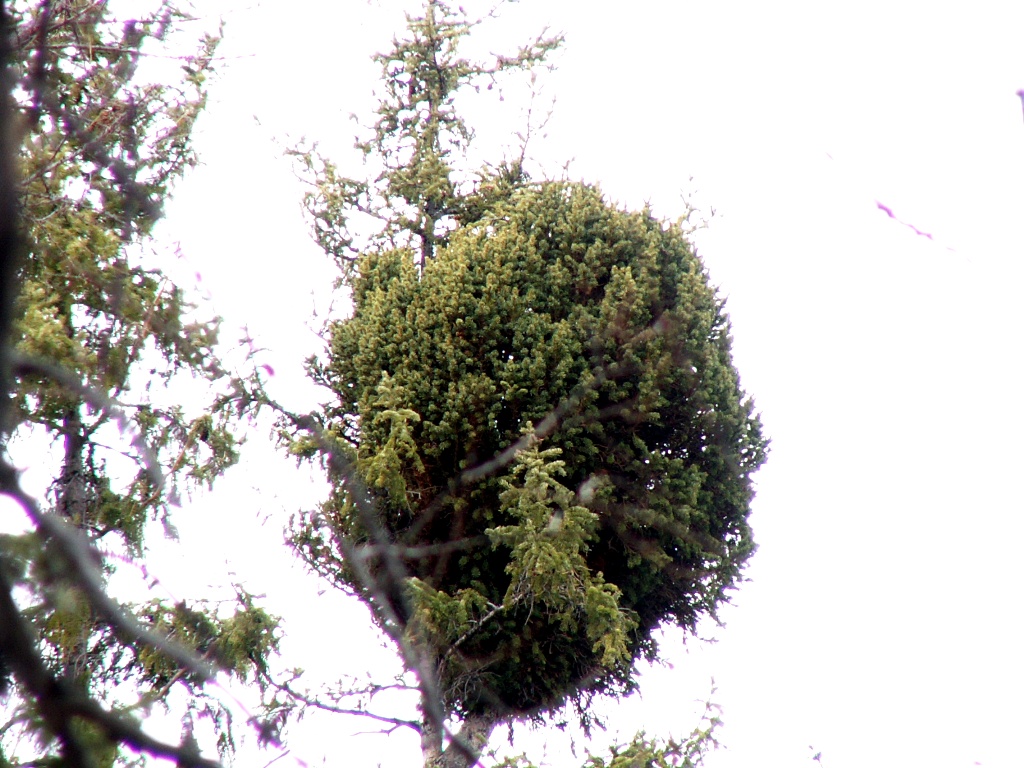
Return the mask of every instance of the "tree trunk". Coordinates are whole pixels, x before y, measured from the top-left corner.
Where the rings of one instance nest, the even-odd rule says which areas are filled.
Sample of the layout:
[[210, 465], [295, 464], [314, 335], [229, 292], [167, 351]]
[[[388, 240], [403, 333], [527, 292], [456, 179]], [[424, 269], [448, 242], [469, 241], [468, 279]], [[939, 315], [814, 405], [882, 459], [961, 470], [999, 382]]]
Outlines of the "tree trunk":
[[63, 421], [64, 441], [64, 457], [61, 474], [56, 483], [56, 511], [69, 522], [88, 532], [89, 497], [84, 459], [85, 439], [83, 432], [84, 427], [77, 404], [66, 409]]
[[497, 723], [497, 718], [491, 714], [480, 714], [467, 717], [453, 740], [444, 745], [436, 730], [436, 726], [425, 721], [422, 733], [424, 768], [469, 768], [477, 764], [481, 752], [488, 742], [490, 735]]

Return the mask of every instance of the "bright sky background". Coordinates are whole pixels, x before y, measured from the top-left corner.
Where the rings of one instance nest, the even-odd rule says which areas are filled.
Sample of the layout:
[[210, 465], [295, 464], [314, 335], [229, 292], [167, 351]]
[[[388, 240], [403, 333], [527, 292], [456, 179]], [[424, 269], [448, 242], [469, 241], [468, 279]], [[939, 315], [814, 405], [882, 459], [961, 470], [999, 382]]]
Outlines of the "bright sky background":
[[[726, 726], [709, 767], [810, 766], [817, 750], [825, 768], [1020, 767], [1024, 680], [1022, 621], [1022, 364], [1024, 248], [1024, 118], [1016, 90], [1024, 86], [1024, 4], [1009, 2], [727, 2], [716, 0], [605, 2], [520, 0], [476, 35], [469, 48], [507, 52], [546, 26], [567, 36], [554, 73], [540, 75], [539, 111], [556, 98], [553, 118], [529, 146], [536, 176], [562, 173], [600, 183], [610, 199], [673, 217], [683, 212], [682, 192], [714, 217], [695, 239], [733, 318], [736, 363], [773, 439], [770, 460], [760, 474], [752, 521], [760, 547], [712, 645], [667, 636], [664, 649], [674, 665], [645, 674], [642, 695], [620, 707], [608, 705], [610, 730], [596, 745], [646, 727], [650, 734], [685, 736], [696, 723], [694, 702], [708, 695], [713, 675]], [[368, 55], [387, 46], [414, 0], [252, 2], [203, 2], [201, 12], [227, 21], [223, 64], [196, 142], [205, 164], [180, 185], [160, 232], [164, 242], [180, 242], [187, 270], [231, 329], [245, 324], [276, 371], [271, 392], [301, 410], [315, 398], [302, 383], [301, 360], [319, 347], [315, 331], [330, 302], [332, 269], [309, 239], [299, 206], [301, 191], [280, 148], [306, 134], [358, 175], [350, 112], [368, 116], [378, 72]], [[282, 521], [321, 496], [321, 484], [261, 447], [263, 433], [255, 433], [250, 458], [213, 494], [179, 511], [185, 553], [158, 552], [166, 584], [221, 580], [224, 561], [286, 621], [288, 662], [326, 678], [394, 668], [359, 608], [317, 591], [280, 550]], [[312, 718], [291, 738], [292, 756], [310, 764], [410, 766], [419, 760], [416, 738], [344, 734], [375, 729], [371, 722]], [[495, 91], [468, 105], [482, 155], [496, 160], [524, 126], [522, 86], [510, 83], [502, 102]], [[578, 765], [561, 733], [537, 736], [553, 766]], [[520, 728], [515, 747], [543, 756]]]

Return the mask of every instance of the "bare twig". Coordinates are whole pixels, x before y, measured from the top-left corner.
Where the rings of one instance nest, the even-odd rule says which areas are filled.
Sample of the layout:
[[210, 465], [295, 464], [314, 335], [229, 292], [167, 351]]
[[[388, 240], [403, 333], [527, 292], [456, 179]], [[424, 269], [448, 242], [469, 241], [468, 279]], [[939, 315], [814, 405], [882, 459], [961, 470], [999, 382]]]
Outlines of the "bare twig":
[[473, 548], [490, 541], [487, 536], [481, 535], [452, 541], [425, 545], [409, 546], [396, 542], [385, 545], [371, 544], [356, 545], [355, 550], [359, 556], [370, 558], [383, 555], [387, 551], [406, 561], [412, 561], [435, 557]]
[[366, 710], [341, 707], [321, 701], [321, 700], [296, 691], [289, 683], [283, 683], [273, 682], [272, 685], [298, 701], [304, 704], [320, 710], [334, 713], [364, 717], [400, 727], [408, 727], [418, 732], [422, 731], [419, 723], [399, 718], [394, 718], [380, 715]]
[[521, 593], [515, 597], [512, 601], [507, 604], [503, 604], [492, 606], [490, 611], [479, 619], [473, 626], [451, 644], [443, 656], [441, 662], [445, 661], [454, 653], [466, 642], [482, 630], [486, 625], [503, 612], [505, 612], [519, 605], [526, 597], [526, 593]]

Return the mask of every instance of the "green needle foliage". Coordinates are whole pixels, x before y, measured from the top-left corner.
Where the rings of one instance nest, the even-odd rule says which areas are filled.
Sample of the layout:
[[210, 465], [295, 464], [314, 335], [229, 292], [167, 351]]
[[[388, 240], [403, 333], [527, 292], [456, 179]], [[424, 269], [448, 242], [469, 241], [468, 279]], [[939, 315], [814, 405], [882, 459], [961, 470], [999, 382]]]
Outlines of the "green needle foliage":
[[[499, 70], [536, 65], [559, 40], [540, 41], [491, 66], [467, 63], [456, 55], [458, 40], [472, 29], [462, 11], [428, 0], [422, 17], [409, 18], [409, 36], [383, 56], [385, 88], [372, 138], [357, 145], [381, 172], [372, 183], [344, 179], [312, 152], [298, 152], [308, 171], [319, 172], [308, 200], [317, 240], [344, 267], [342, 283], [351, 292], [352, 314], [329, 327], [329, 353], [311, 362], [311, 375], [334, 395], [316, 419], [321, 433], [289, 436], [292, 453], [307, 458], [329, 449], [334, 491], [319, 509], [296, 518], [291, 542], [311, 569], [365, 601], [421, 679], [424, 752], [427, 765], [466, 765], [497, 723], [521, 717], [543, 718], [570, 702], [588, 725], [586, 704], [597, 693], [623, 694], [635, 688], [636, 661], [659, 656], [652, 632], [669, 624], [691, 630], [728, 597], [755, 545], [747, 522], [752, 496], [751, 474], [764, 462], [767, 443], [731, 360], [728, 317], [682, 227], [613, 206], [594, 185], [531, 181], [519, 162], [480, 172], [474, 185], [454, 161], [472, 135], [455, 111], [457, 89]], [[444, 718], [461, 722], [461, 743], [442, 749], [435, 704]], [[368, 211], [382, 224], [367, 238], [355, 226]]]
[[[325, 415], [335, 434], [346, 437], [364, 480], [376, 493], [381, 526], [399, 546], [435, 548], [407, 564], [412, 580], [386, 595], [360, 584], [330, 543], [335, 536], [366, 542], [375, 540], [342, 481], [323, 508], [306, 519], [295, 539], [312, 566], [362, 593], [373, 605], [385, 598], [431, 646], [450, 710], [465, 715], [487, 710], [508, 714], [538, 713], [596, 691], [629, 691], [636, 658], [657, 653], [650, 633], [662, 623], [691, 628], [722, 601], [754, 548], [749, 527], [750, 475], [764, 460], [765, 440], [730, 360], [727, 319], [701, 264], [678, 227], [609, 206], [595, 188], [580, 184], [548, 183], [524, 187], [474, 225], [457, 229], [420, 275], [410, 251], [365, 254], [354, 287], [354, 314], [332, 327], [331, 356], [316, 370], [338, 399]], [[515, 459], [478, 472], [480, 465], [515, 452]], [[544, 451], [533, 425], [542, 425]]]
[[408, 246], [417, 248], [421, 267], [458, 221], [475, 217], [480, 195], [469, 194], [459, 165], [474, 135], [459, 113], [454, 99], [461, 89], [492, 89], [501, 75], [542, 65], [549, 53], [561, 44], [561, 36], [539, 37], [512, 55], [497, 55], [489, 62], [476, 62], [459, 55], [459, 43], [479, 22], [468, 19], [462, 7], [455, 9], [440, 0], [428, 0], [421, 17], [407, 15], [408, 37], [394, 40], [392, 49], [373, 58], [381, 65], [384, 91], [368, 135], [354, 145], [366, 160], [371, 180], [342, 177], [335, 163], [319, 154], [316, 146], [292, 150], [311, 187], [304, 199], [316, 242], [341, 266], [343, 277], [349, 277], [354, 263], [365, 248]]
[[[241, 390], [217, 361], [217, 322], [201, 319], [146, 246], [172, 184], [195, 163], [190, 134], [204, 103], [217, 37], [205, 36], [195, 54], [181, 57], [169, 83], [146, 75], [147, 54], [172, 51], [168, 36], [185, 16], [165, 2], [132, 21], [113, 18], [104, 2], [5, 2], [4, 32], [13, 48], [4, 70], [17, 120], [6, 126], [17, 145], [21, 252], [15, 276], [15, 320], [2, 354], [14, 373], [13, 389], [5, 395], [1, 432], [5, 470], [18, 462], [45, 466], [54, 478], [40, 507], [27, 533], [0, 536], [0, 566], [21, 611], [18, 618], [38, 641], [36, 653], [50, 675], [134, 721], [181, 688], [194, 715], [212, 719], [223, 751], [230, 747], [229, 713], [203, 689], [204, 679], [113, 623], [83, 587], [83, 565], [38, 522], [46, 514], [81, 532], [93, 547], [89, 566], [102, 584], [121, 562], [137, 568], [144, 553], [147, 525], [157, 519], [173, 535], [169, 511], [183, 493], [209, 484], [238, 458], [237, 422], [249, 405], [234, 395]], [[233, 607], [156, 600], [119, 610], [239, 678], [262, 670], [276, 645], [273, 620], [242, 591]], [[70, 730], [60, 731], [66, 700], [41, 701], [26, 686], [26, 674], [10, 679], [0, 664], [0, 687], [13, 689], [0, 710], [0, 760], [78, 761], [72, 742], [77, 731], [90, 733], [86, 752], [100, 766], [123, 760], [117, 740], [95, 722], [78, 719]], [[214, 401], [181, 403], [168, 391], [176, 382], [188, 382]], [[3, 753], [27, 734], [34, 738], [34, 752]], [[3, 491], [21, 499], [15, 476], [5, 471]], [[33, 662], [20, 647], [22, 670]]]

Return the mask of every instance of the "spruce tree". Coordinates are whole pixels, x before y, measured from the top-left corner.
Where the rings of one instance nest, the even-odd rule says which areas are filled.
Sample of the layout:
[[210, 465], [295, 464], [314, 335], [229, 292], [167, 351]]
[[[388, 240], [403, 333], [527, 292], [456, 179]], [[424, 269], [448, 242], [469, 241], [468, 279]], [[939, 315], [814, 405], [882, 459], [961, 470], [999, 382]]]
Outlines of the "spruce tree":
[[[315, 232], [328, 251], [350, 266], [351, 315], [330, 325], [328, 354], [311, 362], [310, 373], [334, 395], [305, 435], [293, 434], [290, 450], [302, 457], [328, 453], [334, 492], [319, 508], [296, 519], [291, 543], [311, 569], [364, 600], [420, 680], [424, 760], [427, 765], [470, 765], [496, 724], [519, 718], [543, 719], [569, 702], [587, 723], [587, 702], [597, 693], [620, 695], [635, 688], [637, 660], [658, 658], [654, 629], [672, 624], [690, 630], [728, 597], [754, 547], [747, 520], [752, 496], [751, 475], [765, 459], [766, 442], [731, 360], [728, 317], [682, 227], [610, 204], [596, 186], [565, 181], [532, 182], [520, 165], [480, 173], [476, 186], [453, 186], [452, 155], [420, 149], [453, 146], [470, 134], [452, 112], [462, 72], [490, 72], [455, 58], [456, 43], [471, 28], [459, 11], [429, 0], [421, 17], [409, 19], [409, 36], [383, 57], [386, 91], [373, 138], [361, 146], [388, 169], [372, 184], [356, 185], [329, 172], [318, 180]], [[352, 233], [351, 213], [371, 208], [384, 218], [379, 238], [361, 241]], [[448, 83], [444, 110], [420, 108], [400, 95], [430, 93], [433, 82]], [[499, 61], [535, 64], [551, 45]], [[438, 228], [437, 211], [450, 215], [447, 228]]]
[[[202, 319], [159, 264], [166, 255], [150, 253], [149, 238], [174, 181], [195, 163], [190, 134], [203, 105], [217, 37], [204, 37], [196, 54], [181, 57], [178, 81], [156, 82], [139, 71], [144, 53], [170, 52], [168, 37], [184, 15], [165, 2], [133, 21], [113, 19], [104, 2], [75, 0], [57, 3], [4, 3], [5, 183], [16, 196], [6, 210], [4, 250], [3, 403], [3, 492], [19, 501], [27, 515], [25, 533], [0, 535], [0, 690], [8, 691], [0, 709], [0, 764], [62, 762], [68, 765], [113, 765], [135, 752], [170, 755], [189, 765], [203, 762], [190, 742], [193, 718], [210, 718], [225, 753], [231, 746], [230, 715], [204, 687], [216, 668], [242, 678], [262, 669], [275, 646], [274, 621], [241, 590], [235, 610], [156, 598], [142, 605], [118, 604], [106, 592], [106, 580], [116, 567], [137, 568], [143, 561], [149, 524], [159, 520], [173, 534], [170, 510], [190, 490], [210, 483], [238, 458], [237, 420], [248, 407], [216, 357], [216, 321]], [[139, 720], [155, 706], [163, 706], [179, 690], [188, 701], [183, 747], [139, 741]], [[14, 468], [19, 463], [41, 464], [49, 452], [53, 479], [45, 498], [33, 500], [21, 488]], [[215, 400], [191, 407], [177, 402], [168, 390], [182, 380], [199, 380]]]

